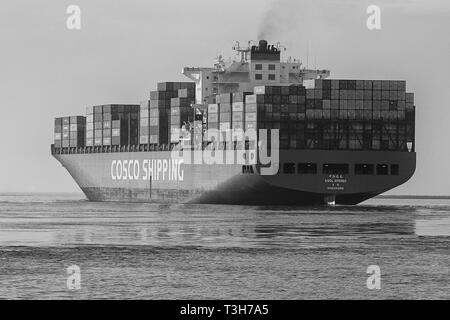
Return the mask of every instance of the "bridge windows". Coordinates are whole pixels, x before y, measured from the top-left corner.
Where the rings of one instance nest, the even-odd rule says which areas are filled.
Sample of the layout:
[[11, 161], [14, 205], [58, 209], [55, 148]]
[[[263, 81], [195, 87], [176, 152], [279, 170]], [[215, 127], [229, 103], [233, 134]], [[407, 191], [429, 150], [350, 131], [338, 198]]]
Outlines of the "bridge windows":
[[313, 163], [299, 163], [298, 166], [298, 174], [317, 174], [317, 164]]
[[355, 174], [358, 175], [373, 175], [374, 173], [374, 165], [372, 164], [356, 164], [355, 167]]
[[377, 167], [377, 175], [388, 175], [389, 166], [386, 164], [378, 164]]
[[391, 175], [399, 175], [399, 165], [397, 164], [392, 164], [391, 167]]
[[323, 167], [323, 174], [349, 174], [349, 165], [347, 164], [324, 164]]
[[283, 168], [283, 172], [286, 174], [295, 174], [295, 163], [284, 163]]

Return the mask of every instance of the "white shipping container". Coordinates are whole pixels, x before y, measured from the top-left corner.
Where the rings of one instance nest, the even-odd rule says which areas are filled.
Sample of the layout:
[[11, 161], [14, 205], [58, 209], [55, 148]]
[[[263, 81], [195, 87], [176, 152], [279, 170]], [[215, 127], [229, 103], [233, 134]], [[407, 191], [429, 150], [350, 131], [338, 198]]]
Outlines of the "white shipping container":
[[232, 111], [235, 112], [240, 112], [244, 111], [244, 103], [242, 102], [234, 102], [232, 105]]
[[140, 144], [148, 144], [149, 142], [149, 136], [140, 136], [139, 141], [140, 139]]
[[251, 122], [255, 122], [257, 121], [257, 117], [256, 113], [246, 113], [245, 118], [246, 123], [247, 121]]
[[[218, 113], [219, 109], [219, 108], [218, 104], [209, 104], [208, 107], [208, 114], [217, 113]], [[256, 95], [255, 98], [256, 100]]]
[[145, 109], [146, 110], [140, 110], [140, 117], [143, 118], [148, 118], [149, 116], [149, 110]]
[[94, 108], [93, 106], [90, 106], [86, 107], [86, 114], [89, 115], [93, 114], [94, 112]]
[[143, 111], [141, 110], [145, 110], [149, 109], [149, 101], [144, 101], [140, 103], [140, 110]]
[[150, 109], [149, 113], [150, 117], [151, 118], [155, 118], [159, 117], [159, 109]]
[[140, 121], [140, 126], [143, 127], [147, 127], [149, 124], [149, 119], [147, 118], [141, 118]]
[[159, 122], [159, 119], [157, 118], [150, 118], [149, 124], [151, 125], [149, 126], [158, 126]]
[[243, 121], [244, 117], [244, 113], [242, 112], [233, 112], [232, 115], [232, 119], [233, 123], [235, 121]]
[[257, 94], [265, 94], [265, 86], [255, 86], [254, 89], [254, 93]]
[[248, 103], [257, 103], [257, 95], [247, 95], [245, 99], [245, 102]]
[[246, 122], [245, 125], [245, 130], [247, 130], [252, 129], [257, 130], [257, 123], [255, 122]]
[[303, 86], [307, 89], [314, 89], [315, 87], [315, 80], [304, 80], [303, 82]]
[[159, 136], [157, 135], [150, 135], [149, 143], [152, 144], [158, 144], [159, 142]]
[[178, 134], [171, 134], [171, 139], [169, 140], [173, 143], [176, 143], [180, 141], [180, 135]]

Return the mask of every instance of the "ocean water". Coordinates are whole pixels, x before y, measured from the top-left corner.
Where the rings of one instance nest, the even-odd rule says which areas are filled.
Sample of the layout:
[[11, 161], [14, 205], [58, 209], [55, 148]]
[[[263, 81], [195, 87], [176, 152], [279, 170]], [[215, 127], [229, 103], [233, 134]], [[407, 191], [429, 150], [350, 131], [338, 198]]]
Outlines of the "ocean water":
[[[95, 203], [86, 201], [82, 195], [28, 194], [0, 195], [0, 299], [355, 299], [450, 299], [450, 199], [425, 200], [373, 199], [359, 206], [315, 207], [268, 207]], [[367, 267], [377, 265], [381, 272], [379, 290], [367, 288]], [[78, 290], [69, 289], [67, 268], [73, 265], [79, 266], [81, 283]]]

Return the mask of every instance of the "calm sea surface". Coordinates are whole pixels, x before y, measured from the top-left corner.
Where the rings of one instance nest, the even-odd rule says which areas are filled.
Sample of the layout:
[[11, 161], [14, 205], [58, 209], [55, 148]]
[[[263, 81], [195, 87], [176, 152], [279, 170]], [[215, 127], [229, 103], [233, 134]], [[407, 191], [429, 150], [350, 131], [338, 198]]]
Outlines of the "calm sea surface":
[[[289, 299], [421, 299], [450, 299], [450, 200], [397, 200], [375, 199], [356, 207], [339, 206], [334, 208], [314, 207], [303, 208], [194, 205], [121, 204], [87, 202], [81, 195], [0, 195], [0, 298], [19, 299]], [[366, 285], [369, 265], [378, 265], [381, 271], [381, 290], [369, 290]], [[77, 264], [81, 271], [81, 290], [67, 289], [67, 267]]]

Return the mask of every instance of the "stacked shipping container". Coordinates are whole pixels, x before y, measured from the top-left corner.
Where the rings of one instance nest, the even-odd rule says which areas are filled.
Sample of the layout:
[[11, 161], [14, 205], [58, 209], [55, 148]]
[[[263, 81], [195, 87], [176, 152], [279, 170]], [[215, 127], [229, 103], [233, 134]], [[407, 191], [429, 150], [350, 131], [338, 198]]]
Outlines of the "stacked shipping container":
[[100, 105], [102, 106], [87, 107], [87, 115], [86, 146], [109, 146], [130, 145], [134, 145], [138, 143], [139, 105]]
[[[243, 148], [243, 137], [240, 136], [238, 130], [245, 130], [249, 128], [256, 129], [257, 116], [256, 103], [252, 103], [250, 100], [255, 97], [248, 93], [244, 93], [229, 93], [217, 95], [216, 100], [217, 104], [208, 104], [208, 121], [207, 126], [208, 130], [214, 129], [219, 131], [219, 136], [215, 136], [214, 132], [209, 132], [209, 136], [206, 137], [207, 141], [211, 142], [213, 138], [217, 139], [218, 138], [219, 148], [226, 148], [233, 145], [231, 142], [237, 138], [238, 142], [236, 146], [238, 148]], [[245, 103], [244, 99], [249, 99], [248, 104]]]
[[[195, 83], [187, 82], [165, 82], [158, 83], [157, 90], [150, 93], [150, 101], [141, 105], [140, 144], [144, 145], [151, 144], [169, 144], [171, 141], [171, 127], [172, 113], [171, 108], [172, 104], [177, 111], [173, 111], [173, 115], [174, 127], [178, 125], [181, 121], [187, 121], [187, 114], [185, 109], [195, 100]], [[189, 112], [191, 113], [193, 118], [193, 112]]]
[[[229, 134], [230, 129], [280, 129], [280, 146], [282, 149], [408, 150], [408, 142], [414, 145], [414, 122], [415, 122], [414, 95], [406, 92], [406, 81], [316, 80], [314, 88], [308, 89], [301, 85], [255, 87], [254, 93], [227, 93], [216, 96], [217, 104], [211, 104], [201, 110], [192, 107], [195, 100], [195, 83], [167, 82], [158, 84], [158, 91], [151, 92], [149, 101], [142, 103], [140, 107], [135, 105], [104, 105], [87, 108], [87, 123], [84, 117], [55, 118], [55, 148], [178, 143], [182, 137], [179, 130], [185, 126], [194, 133], [191, 144], [201, 149], [203, 140], [212, 141], [212, 137], [215, 136], [224, 147], [233, 135]], [[202, 133], [206, 129], [215, 129], [220, 132], [219, 136], [215, 136], [203, 136]], [[139, 129], [139, 110], [140, 110], [140, 129]]]
[[254, 96], [247, 97], [245, 121], [245, 128], [253, 126], [248, 110], [258, 110], [258, 128], [280, 129], [280, 148], [285, 149], [289, 148], [298, 149], [326, 149], [361, 150], [407, 150], [407, 142], [414, 142], [414, 100], [412, 95], [405, 92], [407, 82], [401, 81], [316, 80], [315, 89], [306, 89], [302, 86], [276, 86], [256, 87]]
[[82, 116], [75, 116], [71, 117], [55, 118], [54, 137], [54, 144], [56, 148], [70, 148], [84, 147], [85, 143], [86, 118]]
[[194, 112], [194, 118], [192, 134], [192, 145], [195, 150], [203, 150], [204, 135], [207, 128], [207, 108], [203, 107], [195, 107]]
[[190, 88], [183, 88], [178, 91], [178, 97], [171, 99], [171, 111], [170, 124], [171, 132], [170, 143], [178, 143], [182, 137], [183, 134], [181, 128], [186, 125], [187, 125], [190, 130], [190, 125], [194, 120], [194, 110], [192, 107], [195, 101], [195, 87], [191, 86]]

